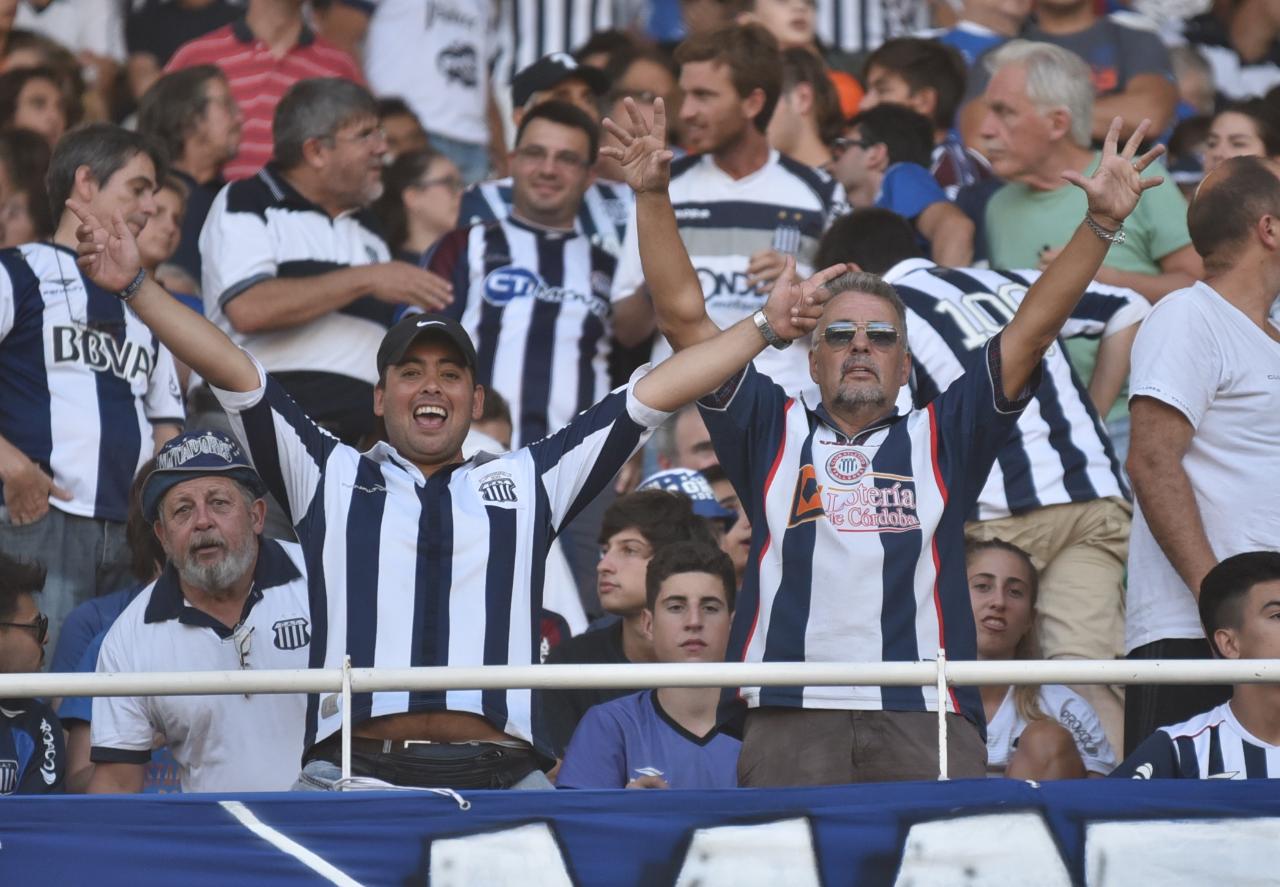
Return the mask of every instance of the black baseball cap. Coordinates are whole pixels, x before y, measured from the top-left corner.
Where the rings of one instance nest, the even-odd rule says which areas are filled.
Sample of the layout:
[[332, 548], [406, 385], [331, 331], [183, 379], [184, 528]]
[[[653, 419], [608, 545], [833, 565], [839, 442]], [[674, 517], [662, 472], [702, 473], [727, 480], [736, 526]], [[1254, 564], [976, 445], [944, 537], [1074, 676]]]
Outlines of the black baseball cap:
[[512, 99], [514, 108], [522, 108], [535, 93], [552, 88], [566, 79], [575, 77], [585, 82], [598, 97], [609, 91], [610, 79], [601, 68], [579, 64], [572, 56], [562, 52], [555, 52], [545, 56], [515, 74], [512, 83]]
[[465, 330], [456, 320], [440, 314], [410, 314], [397, 323], [385, 334], [377, 353], [377, 371], [380, 379], [388, 366], [400, 363], [411, 345], [421, 336], [432, 334], [442, 335], [453, 343], [461, 353], [467, 367], [475, 374], [477, 358], [473, 343]]

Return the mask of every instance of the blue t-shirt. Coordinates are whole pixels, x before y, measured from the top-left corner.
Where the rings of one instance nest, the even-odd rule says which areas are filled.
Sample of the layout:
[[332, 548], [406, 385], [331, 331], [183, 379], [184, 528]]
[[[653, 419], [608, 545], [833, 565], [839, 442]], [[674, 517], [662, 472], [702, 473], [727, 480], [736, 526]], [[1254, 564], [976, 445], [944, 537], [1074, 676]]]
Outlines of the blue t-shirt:
[[624, 788], [629, 781], [644, 775], [660, 775], [672, 789], [712, 789], [737, 787], [737, 764], [741, 742], [716, 730], [699, 738], [683, 728], [661, 708], [655, 691], [647, 690], [591, 707], [579, 724], [569, 744], [557, 781], [559, 788], [597, 789]]
[[[86, 650], [97, 636], [110, 627], [146, 583], [141, 583], [125, 589], [90, 599], [74, 608], [64, 620], [49, 668], [50, 672], [77, 672], [86, 670], [79, 667]], [[94, 671], [92, 665], [87, 671]]]
[[988, 51], [1006, 42], [1010, 38], [991, 32], [984, 33], [978, 30], [962, 26], [956, 26], [935, 38], [940, 42], [952, 47], [961, 53], [967, 65], [972, 67], [980, 56]]
[[876, 207], [887, 209], [909, 220], [914, 220], [930, 205], [947, 200], [946, 194], [928, 170], [920, 164], [902, 162], [893, 164], [886, 170], [875, 203]]

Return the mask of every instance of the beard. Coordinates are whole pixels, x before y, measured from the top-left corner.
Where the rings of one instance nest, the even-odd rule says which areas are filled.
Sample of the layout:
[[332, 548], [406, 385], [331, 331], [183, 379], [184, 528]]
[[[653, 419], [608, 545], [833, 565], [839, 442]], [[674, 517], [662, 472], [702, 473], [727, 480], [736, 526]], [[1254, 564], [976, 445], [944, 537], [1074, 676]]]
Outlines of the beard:
[[[185, 555], [181, 560], [175, 559], [175, 567], [181, 579], [190, 586], [197, 588], [214, 598], [229, 596], [234, 586], [253, 566], [257, 553], [256, 539], [250, 536], [237, 546], [229, 546], [226, 541], [212, 534], [192, 538]], [[210, 544], [218, 544], [224, 549], [222, 557], [210, 563], [200, 563], [195, 560], [196, 548]]]
[[869, 387], [858, 388], [851, 390], [843, 387], [837, 390], [834, 398], [835, 406], [846, 409], [855, 409], [869, 406], [884, 407], [887, 403], [887, 397], [883, 389], [878, 385], [873, 388]]

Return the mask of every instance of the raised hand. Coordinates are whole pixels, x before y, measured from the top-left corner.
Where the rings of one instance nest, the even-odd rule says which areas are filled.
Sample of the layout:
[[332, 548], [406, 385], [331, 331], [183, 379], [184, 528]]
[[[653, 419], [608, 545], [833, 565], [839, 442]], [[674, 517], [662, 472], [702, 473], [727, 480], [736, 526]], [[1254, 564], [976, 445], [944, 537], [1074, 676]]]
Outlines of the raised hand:
[[1164, 177], [1141, 178], [1140, 173], [1165, 151], [1164, 145], [1157, 145], [1139, 157], [1135, 155], [1151, 123], [1144, 119], [1131, 136], [1122, 150], [1117, 152], [1118, 139], [1122, 121], [1117, 116], [1112, 122], [1105, 139], [1101, 161], [1092, 176], [1087, 178], [1075, 170], [1063, 171], [1062, 177], [1083, 190], [1087, 196], [1089, 213], [1104, 228], [1118, 229], [1126, 218], [1136, 207], [1143, 191], [1160, 184]]
[[126, 288], [135, 278], [141, 266], [141, 260], [136, 241], [121, 212], [117, 210], [110, 220], [110, 230], [83, 204], [69, 198], [65, 204], [82, 223], [76, 229], [78, 259], [77, 264], [90, 280], [108, 292], [118, 292]]
[[785, 267], [775, 283], [763, 310], [771, 326], [780, 337], [791, 340], [802, 337], [814, 329], [821, 315], [823, 305], [832, 297], [825, 284], [850, 270], [847, 264], [834, 265], [819, 271], [803, 281], [797, 282], [794, 257], [787, 256]]
[[664, 101], [660, 98], [655, 99], [652, 125], [647, 124], [632, 98], [625, 98], [624, 107], [629, 119], [625, 127], [606, 117], [601, 123], [619, 142], [620, 146], [605, 146], [600, 148], [600, 153], [618, 162], [624, 174], [625, 181], [637, 193], [666, 190], [670, 175], [670, 163], [675, 154], [666, 148], [666, 118]]

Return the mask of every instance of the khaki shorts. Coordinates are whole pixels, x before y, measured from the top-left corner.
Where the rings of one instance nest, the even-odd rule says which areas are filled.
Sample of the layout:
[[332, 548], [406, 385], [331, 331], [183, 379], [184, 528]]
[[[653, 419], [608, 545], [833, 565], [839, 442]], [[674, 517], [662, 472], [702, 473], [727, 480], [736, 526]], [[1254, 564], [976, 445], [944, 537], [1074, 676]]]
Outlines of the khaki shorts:
[[[936, 712], [860, 711], [767, 707], [748, 710], [738, 770], [740, 787], [787, 787], [912, 780], [936, 780], [938, 776], [938, 720]], [[982, 778], [986, 774], [987, 749], [976, 727], [961, 715], [947, 714], [948, 775], [952, 778]]]

